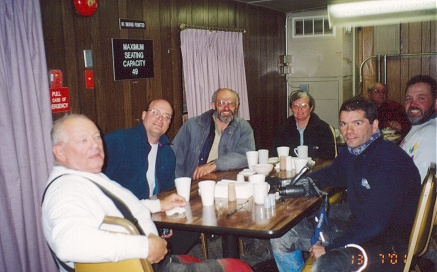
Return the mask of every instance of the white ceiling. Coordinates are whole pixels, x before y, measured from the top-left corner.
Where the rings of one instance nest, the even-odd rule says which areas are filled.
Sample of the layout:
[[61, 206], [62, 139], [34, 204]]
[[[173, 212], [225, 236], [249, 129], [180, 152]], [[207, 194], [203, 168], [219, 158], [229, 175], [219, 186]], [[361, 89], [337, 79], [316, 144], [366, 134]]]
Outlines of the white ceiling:
[[360, 1], [370, 1], [368, 0], [234, 0], [234, 1], [246, 3], [252, 5], [260, 6], [272, 9], [280, 12], [287, 13], [291, 12], [304, 11], [312, 9], [317, 9], [326, 8], [328, 4], [335, 3], [349, 2]]

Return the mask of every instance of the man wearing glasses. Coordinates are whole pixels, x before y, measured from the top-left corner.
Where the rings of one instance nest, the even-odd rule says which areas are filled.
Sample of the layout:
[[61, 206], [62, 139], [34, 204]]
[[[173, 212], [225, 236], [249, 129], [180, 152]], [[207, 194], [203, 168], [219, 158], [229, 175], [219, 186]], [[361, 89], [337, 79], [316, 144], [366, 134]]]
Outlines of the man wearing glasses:
[[237, 116], [239, 104], [239, 96], [234, 90], [223, 88], [214, 92], [212, 96], [211, 109], [199, 116], [194, 117], [185, 122], [174, 139], [172, 147], [176, 155], [176, 177], [190, 177], [197, 179], [204, 175], [217, 170], [227, 170], [247, 167], [246, 151], [255, 150], [255, 144], [253, 130], [247, 121]]
[[116, 181], [126, 188], [133, 192], [139, 199], [147, 199], [151, 196], [170, 189], [174, 187], [174, 182], [175, 156], [170, 146], [171, 142], [169, 138], [165, 135], [169, 127], [173, 113], [173, 109], [169, 102], [163, 99], [157, 99], [150, 102], [142, 113], [142, 123], [139, 123], [137, 127], [133, 128], [117, 130], [105, 135], [104, 139], [108, 159], [104, 173], [111, 179]]
[[[173, 113], [173, 109], [170, 103], [164, 99], [156, 99], [149, 102], [142, 114], [142, 122], [137, 127], [133, 128], [117, 130], [105, 135], [104, 139], [107, 157], [107, 163], [104, 173], [111, 179], [116, 181], [129, 190], [140, 199], [148, 199], [152, 196], [175, 187], [174, 183], [176, 158], [174, 153], [170, 146], [172, 141], [165, 134], [169, 127]], [[167, 239], [173, 254], [186, 254], [198, 240], [199, 234], [193, 232], [173, 231], [173, 235]]]
[[407, 118], [404, 108], [401, 104], [391, 100], [387, 99], [388, 90], [385, 84], [380, 82], [376, 82], [368, 87], [368, 94], [369, 98], [375, 102], [378, 106], [379, 129], [383, 129], [389, 127], [393, 129], [398, 133], [400, 133], [403, 137], [407, 134], [411, 127], [411, 125]]

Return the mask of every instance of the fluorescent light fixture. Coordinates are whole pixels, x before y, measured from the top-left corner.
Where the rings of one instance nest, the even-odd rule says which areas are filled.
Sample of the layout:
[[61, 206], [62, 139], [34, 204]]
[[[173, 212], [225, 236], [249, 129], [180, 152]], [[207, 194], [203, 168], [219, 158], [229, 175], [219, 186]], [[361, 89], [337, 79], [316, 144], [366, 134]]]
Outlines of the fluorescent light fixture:
[[362, 26], [369, 26], [395, 24], [414, 22], [437, 20], [437, 0], [369, 0], [367, 1], [362, 1], [342, 3], [328, 5], [328, 15], [330, 27], [335, 26], [351, 26], [355, 27]]

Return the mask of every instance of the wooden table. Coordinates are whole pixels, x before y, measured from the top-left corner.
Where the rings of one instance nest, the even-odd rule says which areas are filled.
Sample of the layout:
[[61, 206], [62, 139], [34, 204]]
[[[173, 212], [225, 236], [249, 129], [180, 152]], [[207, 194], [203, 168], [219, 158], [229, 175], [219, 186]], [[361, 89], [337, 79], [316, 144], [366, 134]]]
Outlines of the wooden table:
[[[246, 200], [242, 199], [232, 202], [228, 202], [227, 199], [220, 199], [216, 198], [214, 206], [208, 207], [203, 207], [198, 191], [198, 182], [202, 180], [212, 180], [219, 181], [223, 179], [235, 180], [240, 170], [224, 171], [215, 172], [204, 176], [199, 180], [192, 180], [190, 200], [187, 205], [185, 214], [168, 216], [164, 213], [158, 213], [152, 214], [152, 219], [159, 228], [165, 228], [197, 232], [202, 233], [222, 234], [223, 257], [239, 258], [239, 237], [270, 238], [276, 238], [282, 236], [290, 229], [305, 217], [310, 215], [321, 205], [321, 197], [294, 198], [286, 198], [284, 203], [276, 202], [276, 206], [271, 208], [264, 208], [263, 205], [254, 205], [252, 196], [244, 206], [231, 216], [226, 216], [230, 210], [241, 207]], [[159, 194], [158, 199], [177, 191], [174, 189]]]

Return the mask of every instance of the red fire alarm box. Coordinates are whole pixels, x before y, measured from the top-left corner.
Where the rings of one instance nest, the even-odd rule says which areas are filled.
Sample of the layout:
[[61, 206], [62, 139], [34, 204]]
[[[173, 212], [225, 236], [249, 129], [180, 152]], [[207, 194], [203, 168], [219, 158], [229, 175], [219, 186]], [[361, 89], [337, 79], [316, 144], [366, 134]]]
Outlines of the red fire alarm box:
[[61, 71], [59, 70], [50, 70], [49, 73], [50, 88], [58, 88], [62, 87], [63, 81], [63, 76]]
[[85, 70], [85, 80], [86, 88], [89, 89], [94, 89], [94, 79], [93, 70]]

